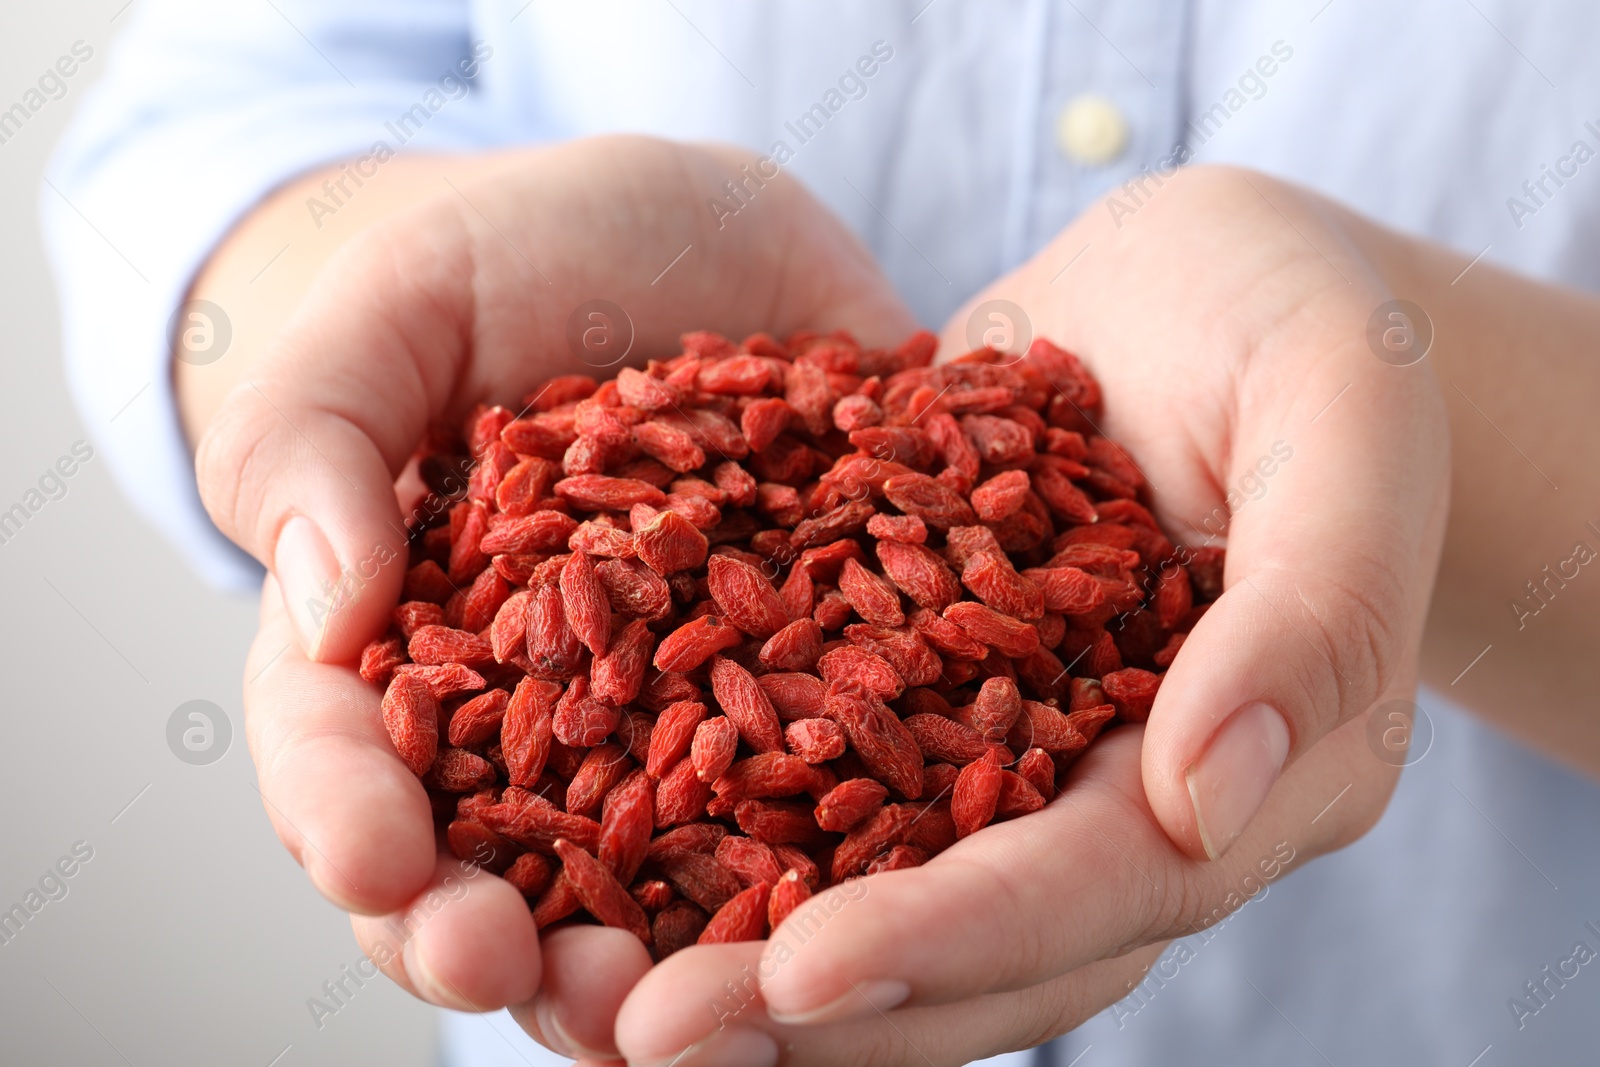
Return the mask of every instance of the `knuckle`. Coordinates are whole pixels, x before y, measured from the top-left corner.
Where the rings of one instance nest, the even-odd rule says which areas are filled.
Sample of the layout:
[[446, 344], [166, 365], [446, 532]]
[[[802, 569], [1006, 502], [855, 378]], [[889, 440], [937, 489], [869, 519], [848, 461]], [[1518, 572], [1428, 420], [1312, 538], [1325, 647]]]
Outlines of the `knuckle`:
[[1016, 998], [1017, 1006], [1016, 1016], [1007, 1030], [1006, 1047], [1012, 1050], [1037, 1047], [1079, 1028], [1109, 1005], [1125, 999], [1137, 989], [1166, 950], [1166, 943], [1150, 945], [1117, 957], [1106, 959], [1025, 991]]
[[1032, 981], [1053, 970], [1052, 961], [1059, 958], [1060, 946], [1051, 944], [1031, 918], [1038, 913], [1038, 887], [1031, 883], [1032, 873], [974, 863], [973, 869], [981, 890], [973, 899], [991, 901], [997, 914], [1014, 916], [1024, 921], [1004, 926], [1007, 933], [1023, 935], [1008, 937], [1005, 952], [997, 954], [1003, 959], [1004, 976], [996, 975], [992, 985], [1008, 984], [1018, 979]]
[[[1382, 562], [1372, 562], [1357, 569], [1352, 578], [1299, 573], [1271, 583], [1287, 590], [1280, 608], [1317, 655], [1299, 657], [1298, 683], [1301, 706], [1319, 738], [1368, 709], [1379, 694], [1388, 690], [1398, 677], [1408, 637], [1401, 622], [1404, 616], [1401, 590], [1405, 588], [1404, 577]], [[1327, 698], [1330, 687], [1337, 699]]]
[[1017, 1009], [1018, 1023], [1012, 1030], [1014, 1037], [1008, 1044], [1017, 1050], [1035, 1048], [1074, 1030], [1084, 1022], [1087, 1017], [1084, 1006], [1078, 998], [1063, 995], [1057, 988], [1061, 983], [1052, 982], [1026, 990]]
[[1141, 880], [1145, 896], [1144, 913], [1149, 919], [1139, 938], [1141, 946], [1197, 932], [1217, 919], [1210, 904], [1216, 893], [1208, 883], [1211, 871], [1192, 867], [1186, 864], [1173, 864], [1159, 883], [1152, 885]]
[[1008, 917], [1008, 922], [987, 924], [986, 930], [994, 939], [992, 966], [982, 975], [975, 993], [1033, 983], [1060, 970], [1057, 963], [1066, 949], [1047, 935], [1053, 930], [1064, 933], [1064, 927], [1035, 921], [1046, 904], [1033, 872], [1006, 864], [985, 862], [978, 858], [945, 857], [946, 871], [950, 876], [963, 875], [957, 895], [963, 901], [983, 901], [985, 914]]
[[1395, 621], [1401, 616], [1397, 595], [1392, 591], [1401, 588], [1401, 577], [1380, 563], [1381, 572], [1358, 584], [1324, 579], [1319, 597], [1320, 615], [1319, 626], [1344, 685], [1338, 719], [1341, 724], [1367, 708], [1379, 693], [1386, 691], [1394, 681], [1404, 639]]
[[196, 445], [195, 460], [196, 479], [202, 502], [211, 518], [223, 532], [237, 541], [243, 541], [249, 536], [271, 474], [268, 470], [272, 429], [262, 417], [258, 407], [241, 392], [226, 401]]
[[[856, 1029], [852, 1036], [848, 1061], [850, 1067], [907, 1067], [908, 1063], [924, 1061], [902, 1031], [881, 1020], [878, 1024]], [[779, 1062], [786, 1067], [794, 1067], [815, 1062], [808, 1057], [789, 1054], [789, 1050], [784, 1050]]]

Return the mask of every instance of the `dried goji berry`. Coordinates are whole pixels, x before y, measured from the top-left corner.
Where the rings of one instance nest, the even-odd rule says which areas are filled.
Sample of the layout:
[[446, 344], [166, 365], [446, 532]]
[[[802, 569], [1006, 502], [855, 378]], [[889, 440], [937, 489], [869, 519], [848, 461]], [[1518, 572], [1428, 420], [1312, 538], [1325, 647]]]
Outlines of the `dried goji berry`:
[[821, 798], [816, 807], [815, 820], [822, 829], [838, 832], [848, 832], [872, 816], [883, 804], [888, 796], [888, 790], [882, 783], [870, 778], [853, 778], [840, 783]]
[[554, 849], [563, 863], [563, 872], [582, 906], [602, 924], [628, 930], [648, 944], [651, 938], [650, 925], [642, 909], [608, 868], [583, 849], [564, 839], [554, 841]]
[[773, 886], [782, 875], [782, 870], [775, 855], [770, 847], [753, 838], [730, 834], [719, 842], [714, 853], [715, 857], [736, 874], [747, 887], [763, 882]]
[[777, 591], [761, 571], [747, 563], [724, 555], [712, 555], [707, 562], [707, 586], [725, 620], [754, 637], [765, 640], [788, 624], [791, 618]]
[[646, 858], [654, 825], [654, 786], [647, 776], [636, 770], [606, 794], [603, 805], [598, 857], [624, 886], [629, 884]]
[[664, 959], [680, 949], [695, 944], [709, 920], [704, 910], [689, 901], [675, 901], [662, 910], [652, 922], [653, 946], [657, 960]]
[[962, 769], [955, 783], [951, 801], [951, 814], [959, 837], [969, 836], [988, 824], [994, 817], [1001, 787], [1002, 770], [997, 761], [987, 757], [972, 762]]
[[719, 909], [698, 938], [699, 945], [761, 940], [766, 934], [767, 908], [770, 886], [765, 882], [760, 882], [738, 893]]
[[723, 623], [716, 615], [703, 615], [680, 626], [660, 642], [654, 655], [654, 665], [661, 671], [683, 672], [695, 669], [719, 652], [739, 645], [743, 641], [740, 631]]
[[469, 700], [456, 709], [449, 720], [448, 739], [451, 745], [459, 747], [468, 747], [480, 744], [500, 734], [502, 721], [510, 700], [510, 694], [502, 689], [492, 689]]
[[1103, 674], [1100, 679], [1106, 698], [1116, 709], [1118, 716], [1125, 722], [1143, 722], [1147, 720], [1161, 681], [1161, 676], [1136, 668], [1127, 668]]
[[721, 656], [713, 657], [710, 678], [713, 694], [724, 713], [737, 729], [740, 737], [757, 752], [781, 752], [783, 748], [782, 731], [775, 709], [752, 675], [735, 661]]
[[800, 872], [789, 868], [772, 888], [769, 896], [767, 920], [770, 928], [774, 930], [792, 913], [811, 896], [811, 890], [804, 880]]
[[424, 681], [410, 674], [396, 674], [389, 683], [382, 703], [383, 721], [398, 754], [412, 772], [420, 777], [432, 766], [437, 752], [439, 706], [432, 690]]
[[784, 731], [790, 750], [810, 764], [819, 764], [836, 758], [843, 754], [845, 749], [845, 738], [839, 726], [831, 720], [817, 718], [798, 720], [790, 723]]
[[1150, 513], [1147, 482], [1131, 455], [1097, 432], [1102, 395], [1081, 361], [1040, 338], [1020, 364], [981, 350], [936, 367], [931, 333], [877, 350], [840, 331], [730, 341], [705, 331], [682, 336], [683, 353], [604, 381], [563, 375], [527, 396], [520, 418], [508, 407], [476, 405], [459, 432], [432, 428], [416, 458], [420, 478], [449, 505], [420, 519], [392, 630], [361, 651], [360, 674], [385, 689], [382, 714], [397, 751], [423, 782], [452, 854], [503, 874], [528, 897], [539, 927], [591, 917], [635, 932], [661, 958], [693, 942], [759, 938], [819, 889], [842, 879], [915, 867], [992, 820], [1020, 817], [1045, 805], [1074, 758], [1114, 719], [1142, 722], [1187, 633], [1221, 592], [1222, 550], [1175, 548]]

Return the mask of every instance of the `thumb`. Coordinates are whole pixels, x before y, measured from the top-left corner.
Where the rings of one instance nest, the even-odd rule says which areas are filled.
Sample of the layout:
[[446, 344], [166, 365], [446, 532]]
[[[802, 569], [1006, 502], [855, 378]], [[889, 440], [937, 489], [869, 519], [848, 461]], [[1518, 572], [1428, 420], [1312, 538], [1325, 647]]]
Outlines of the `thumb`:
[[318, 285], [279, 337], [224, 402], [197, 443], [195, 465], [201, 497], [217, 527], [273, 571], [301, 644], [310, 658], [332, 663], [353, 659], [365, 642], [384, 628], [409, 564], [407, 533], [396, 498], [395, 481], [434, 412], [445, 403], [462, 362], [472, 303], [464, 248], [442, 236], [420, 256], [405, 242], [374, 238], [342, 250], [322, 273], [322, 279], [359, 278], [361, 285]]
[[[796, 181], [785, 176], [758, 201], [753, 215], [723, 235], [681, 193], [715, 187], [736, 159], [721, 149], [703, 151], [640, 138], [605, 138], [538, 152], [509, 168], [488, 170], [471, 195], [445, 194], [353, 239], [322, 271], [312, 291], [249, 380], [234, 389], [197, 444], [196, 471], [202, 498], [219, 528], [273, 570], [309, 658], [348, 661], [382, 628], [402, 583], [409, 556], [393, 483], [432, 419], [463, 411], [475, 398], [517, 396], [550, 375], [596, 369], [569, 352], [564, 325], [573, 309], [599, 292], [613, 296], [636, 327], [632, 358], [669, 352], [685, 330], [713, 328], [737, 337], [755, 330], [851, 329], [870, 345], [905, 335], [915, 324], [864, 250]], [[545, 270], [538, 273], [522, 249], [541, 249]], [[689, 256], [670, 276], [658, 268]]]
[[1173, 841], [1194, 858], [1218, 859], [1248, 826], [1285, 767], [1339, 726], [1367, 711], [1383, 694], [1414, 685], [1414, 666], [1443, 535], [1448, 489], [1448, 449], [1437, 388], [1426, 371], [1397, 384], [1347, 364], [1336, 378], [1313, 373], [1306, 392], [1308, 412], [1354, 377], [1349, 396], [1313, 426], [1295, 403], [1281, 424], [1238, 434], [1225, 484], [1267, 484], [1264, 494], [1236, 508], [1227, 531], [1225, 590], [1188, 635], [1162, 684], [1148, 720], [1142, 756], [1143, 779], [1153, 811]]

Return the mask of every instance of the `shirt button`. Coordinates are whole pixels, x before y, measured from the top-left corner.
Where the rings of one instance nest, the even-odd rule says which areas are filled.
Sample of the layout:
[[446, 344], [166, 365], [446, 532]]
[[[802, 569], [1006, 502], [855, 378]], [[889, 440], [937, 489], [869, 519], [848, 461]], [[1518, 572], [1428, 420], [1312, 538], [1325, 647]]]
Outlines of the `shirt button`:
[[1104, 165], [1117, 159], [1126, 148], [1129, 134], [1127, 122], [1120, 109], [1110, 99], [1094, 94], [1082, 94], [1067, 102], [1058, 115], [1056, 130], [1058, 145], [1065, 156], [1075, 162], [1087, 166]]

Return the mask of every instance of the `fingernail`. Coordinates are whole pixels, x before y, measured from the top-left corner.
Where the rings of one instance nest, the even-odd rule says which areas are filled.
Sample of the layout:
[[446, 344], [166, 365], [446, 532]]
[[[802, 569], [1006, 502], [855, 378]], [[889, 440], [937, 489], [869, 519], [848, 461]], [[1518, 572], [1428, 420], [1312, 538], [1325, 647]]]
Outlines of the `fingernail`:
[[1203, 847], [1210, 859], [1216, 860], [1231, 846], [1255, 815], [1282, 770], [1289, 748], [1289, 731], [1283, 716], [1268, 704], [1257, 702], [1241, 708], [1219, 729], [1200, 758], [1187, 771], [1186, 778]]
[[339, 563], [327, 539], [312, 520], [301, 514], [290, 518], [280, 531], [274, 553], [273, 570], [280, 584], [285, 606], [309, 657], [314, 658], [336, 604], [335, 599], [340, 577]]
[[541, 993], [534, 1001], [533, 1009], [535, 1020], [547, 1046], [559, 1055], [573, 1059], [608, 1060], [614, 1059], [616, 1054], [614, 1050], [609, 1051], [592, 1049], [575, 1040], [561, 1025], [547, 997]]
[[546, 1045], [559, 1055], [574, 1059], [579, 1057], [570, 1039], [561, 1028], [548, 1004], [547, 998], [540, 994], [535, 1000], [533, 1007], [536, 1022]]
[[324, 869], [321, 856], [306, 859], [302, 848], [301, 863], [314, 888], [336, 906], [348, 912], [356, 912], [361, 909], [357, 900], [344, 891], [346, 883], [343, 877]]
[[778, 1048], [773, 1038], [761, 1031], [735, 1027], [718, 1031], [671, 1058], [654, 1063], [650, 1067], [757, 1067], [775, 1067], [778, 1059]]
[[786, 1025], [807, 1025], [865, 1017], [894, 1008], [905, 1002], [910, 997], [910, 986], [903, 981], [882, 979], [854, 983], [852, 989], [835, 1000], [816, 1008], [792, 1013], [780, 1013], [769, 1006], [768, 1015], [776, 1022]]
[[407, 974], [420, 997], [431, 1003], [461, 1011], [478, 1011], [483, 1010], [465, 1002], [463, 997], [438, 979], [426, 961], [415, 940], [406, 943], [402, 951], [402, 960]]

